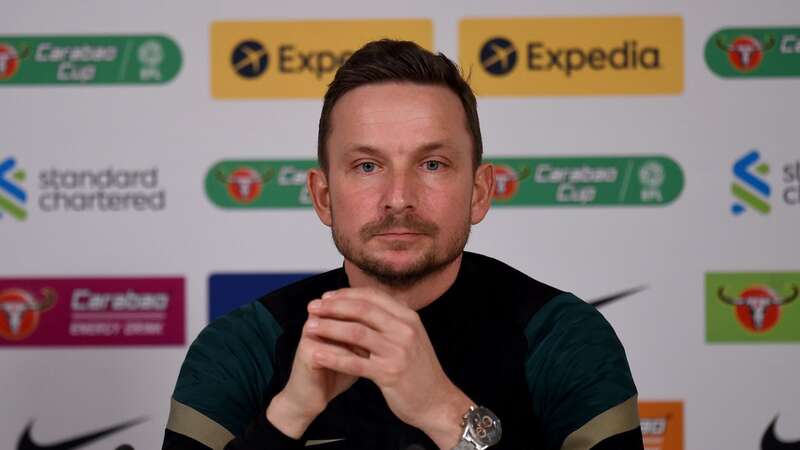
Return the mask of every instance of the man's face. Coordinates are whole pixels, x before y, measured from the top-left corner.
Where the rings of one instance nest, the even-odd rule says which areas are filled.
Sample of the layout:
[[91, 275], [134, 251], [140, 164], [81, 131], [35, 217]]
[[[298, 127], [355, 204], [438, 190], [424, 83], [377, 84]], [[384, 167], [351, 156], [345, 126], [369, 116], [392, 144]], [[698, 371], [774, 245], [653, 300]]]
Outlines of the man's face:
[[[445, 87], [400, 83], [383, 83], [359, 87], [341, 97], [331, 112], [331, 129], [327, 142], [329, 166], [323, 200], [314, 202], [322, 221], [331, 226], [336, 246], [348, 261], [385, 284], [400, 286], [408, 285], [454, 261], [461, 253], [466, 243], [471, 224], [481, 220], [486, 211], [476, 207], [472, 192], [476, 183], [471, 136], [467, 129], [464, 110], [457, 96]], [[324, 179], [321, 173], [316, 173], [316, 180]]]

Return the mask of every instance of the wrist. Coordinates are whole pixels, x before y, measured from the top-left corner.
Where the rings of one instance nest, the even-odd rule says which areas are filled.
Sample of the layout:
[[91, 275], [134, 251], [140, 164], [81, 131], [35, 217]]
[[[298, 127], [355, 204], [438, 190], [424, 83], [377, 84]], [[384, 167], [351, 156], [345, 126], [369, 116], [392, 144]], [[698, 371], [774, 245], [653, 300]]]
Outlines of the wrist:
[[294, 402], [282, 391], [274, 396], [266, 410], [265, 414], [268, 421], [276, 428], [284, 434], [294, 439], [299, 439], [311, 423], [322, 411], [311, 411], [296, 402]]
[[462, 425], [463, 416], [474, 403], [462, 392], [456, 388], [454, 393], [450, 396], [435, 409], [435, 411], [431, 411], [432, 415], [427, 427], [423, 430], [434, 442], [441, 450], [451, 450], [458, 444], [464, 429]]

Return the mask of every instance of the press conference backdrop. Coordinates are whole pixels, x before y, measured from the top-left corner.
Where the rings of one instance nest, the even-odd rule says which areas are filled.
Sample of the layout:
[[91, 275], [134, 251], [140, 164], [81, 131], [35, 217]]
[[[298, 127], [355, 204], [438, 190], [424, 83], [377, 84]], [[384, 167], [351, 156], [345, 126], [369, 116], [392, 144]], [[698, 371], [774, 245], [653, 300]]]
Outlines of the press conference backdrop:
[[797, 138], [800, 91], [800, 6], [797, 2], [663, 1], [565, 2], [561, 1], [407, 2], [75, 2], [12, 1], [4, 3], [0, 21], [0, 362], [0, 447], [19, 450], [42, 448], [117, 426], [82, 449], [159, 448], [173, 385], [188, 346], [210, 318], [284, 283], [340, 265], [341, 259], [311, 208], [303, 184], [314, 157], [321, 94], [336, 68], [364, 41], [384, 36], [411, 39], [460, 61], [477, 91], [486, 157], [497, 164], [495, 207], [472, 234], [467, 249], [495, 256], [541, 280], [594, 302], [615, 328], [625, 346], [638, 388], [647, 449], [800, 449], [800, 309], [797, 229], [800, 222], [800, 149]]

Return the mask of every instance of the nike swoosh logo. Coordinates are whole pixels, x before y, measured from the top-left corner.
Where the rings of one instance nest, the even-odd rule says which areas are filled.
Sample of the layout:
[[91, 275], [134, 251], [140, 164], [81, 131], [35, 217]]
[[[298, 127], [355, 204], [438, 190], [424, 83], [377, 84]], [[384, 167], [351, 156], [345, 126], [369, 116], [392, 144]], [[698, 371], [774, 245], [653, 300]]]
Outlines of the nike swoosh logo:
[[305, 447], [322, 445], [335, 442], [343, 441], [345, 439], [343, 438], [338, 438], [338, 439], [316, 440], [311, 440], [307, 441], [305, 445]]
[[641, 286], [630, 289], [617, 293], [598, 299], [587, 302], [597, 308], [598, 308], [606, 305], [621, 299], [635, 294], [646, 289], [646, 286]]
[[763, 435], [761, 443], [761, 450], [800, 450], [800, 440], [793, 442], [788, 442], [782, 441], [775, 435], [775, 425], [779, 416], [776, 416], [771, 423]]
[[33, 441], [31, 437], [31, 429], [33, 425], [33, 420], [28, 424], [18, 442], [17, 446], [17, 450], [73, 450], [100, 439], [146, 421], [146, 418], [140, 418], [129, 421], [103, 429], [72, 438], [52, 444], [46, 445], [40, 445]]

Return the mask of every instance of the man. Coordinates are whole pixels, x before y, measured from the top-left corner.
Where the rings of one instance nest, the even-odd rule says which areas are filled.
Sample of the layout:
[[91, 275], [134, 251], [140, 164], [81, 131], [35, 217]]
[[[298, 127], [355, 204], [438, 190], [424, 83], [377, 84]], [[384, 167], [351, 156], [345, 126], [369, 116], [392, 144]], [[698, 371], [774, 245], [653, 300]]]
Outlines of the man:
[[176, 384], [163, 449], [291, 449], [317, 445], [322, 449], [540, 449], [642, 449], [636, 392], [623, 349], [610, 326], [595, 309], [575, 297], [538, 282], [494, 259], [463, 251], [472, 224], [479, 223], [488, 211], [494, 185], [494, 167], [481, 163], [482, 147], [475, 97], [453, 63], [410, 42], [384, 40], [366, 44], [341, 67], [326, 94], [319, 126], [318, 156], [321, 169], [309, 171], [308, 186], [317, 215], [332, 230], [334, 242], [344, 257], [344, 267], [295, 283], [231, 313], [207, 326], [190, 348]]

